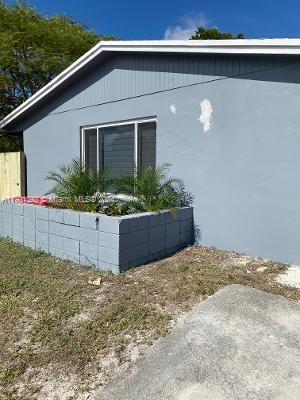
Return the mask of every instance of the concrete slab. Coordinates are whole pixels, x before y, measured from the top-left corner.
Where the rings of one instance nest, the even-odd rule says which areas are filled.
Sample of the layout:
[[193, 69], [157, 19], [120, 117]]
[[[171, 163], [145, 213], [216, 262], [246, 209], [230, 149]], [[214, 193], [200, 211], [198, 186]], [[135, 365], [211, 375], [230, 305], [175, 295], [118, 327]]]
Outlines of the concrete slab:
[[225, 288], [196, 307], [177, 323], [171, 334], [157, 342], [137, 364], [134, 370], [114, 382], [111, 386], [91, 397], [100, 400], [260, 400], [295, 400], [300, 398], [300, 357], [299, 344], [300, 322], [300, 304], [254, 289], [237, 285], [233, 285]]

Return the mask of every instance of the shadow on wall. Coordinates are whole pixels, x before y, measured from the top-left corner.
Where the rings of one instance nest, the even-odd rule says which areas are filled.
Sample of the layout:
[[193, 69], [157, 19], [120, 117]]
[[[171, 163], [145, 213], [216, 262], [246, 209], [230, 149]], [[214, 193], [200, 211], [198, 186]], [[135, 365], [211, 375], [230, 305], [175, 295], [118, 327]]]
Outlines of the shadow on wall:
[[194, 223], [194, 242], [195, 246], [200, 246], [201, 244], [202, 237], [202, 233], [200, 227], [200, 225]]

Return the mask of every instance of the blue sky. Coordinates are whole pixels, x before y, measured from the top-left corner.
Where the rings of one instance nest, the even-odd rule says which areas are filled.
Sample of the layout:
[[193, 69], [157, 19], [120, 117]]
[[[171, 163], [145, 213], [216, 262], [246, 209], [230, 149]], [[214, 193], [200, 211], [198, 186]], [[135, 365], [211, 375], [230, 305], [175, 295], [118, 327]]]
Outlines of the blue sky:
[[141, 0], [68, 0], [30, 0], [34, 5], [45, 14], [49, 16], [56, 13], [69, 15], [80, 21], [85, 23], [94, 28], [97, 33], [104, 33], [116, 35], [122, 39], [183, 39], [188, 37], [200, 24], [209, 27], [217, 27], [224, 31], [243, 32], [250, 38], [275, 37], [300, 37], [300, 0], [156, 0], [145, 1]]

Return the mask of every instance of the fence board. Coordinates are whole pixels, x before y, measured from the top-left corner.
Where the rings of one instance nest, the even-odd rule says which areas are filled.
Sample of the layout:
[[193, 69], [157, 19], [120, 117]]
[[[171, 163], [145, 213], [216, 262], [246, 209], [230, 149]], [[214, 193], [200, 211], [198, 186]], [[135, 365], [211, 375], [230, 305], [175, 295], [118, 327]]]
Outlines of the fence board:
[[25, 193], [25, 171], [24, 152], [11, 152], [9, 153], [0, 153], [0, 199], [6, 199], [12, 197], [19, 196], [23, 196]]

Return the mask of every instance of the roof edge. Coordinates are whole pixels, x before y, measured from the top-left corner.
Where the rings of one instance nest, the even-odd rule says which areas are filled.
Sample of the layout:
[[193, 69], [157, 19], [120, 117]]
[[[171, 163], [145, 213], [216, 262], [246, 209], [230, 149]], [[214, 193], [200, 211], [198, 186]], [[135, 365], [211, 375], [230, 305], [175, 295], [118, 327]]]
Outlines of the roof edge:
[[300, 55], [300, 39], [236, 39], [232, 40], [167, 40], [133, 41], [101, 41], [67, 68], [51, 81], [13, 111], [0, 121], [0, 129], [3, 128], [13, 121], [26, 111], [45, 97], [74, 74], [103, 52], [149, 52], [180, 53], [235, 54], [254, 54], [277, 55]]

